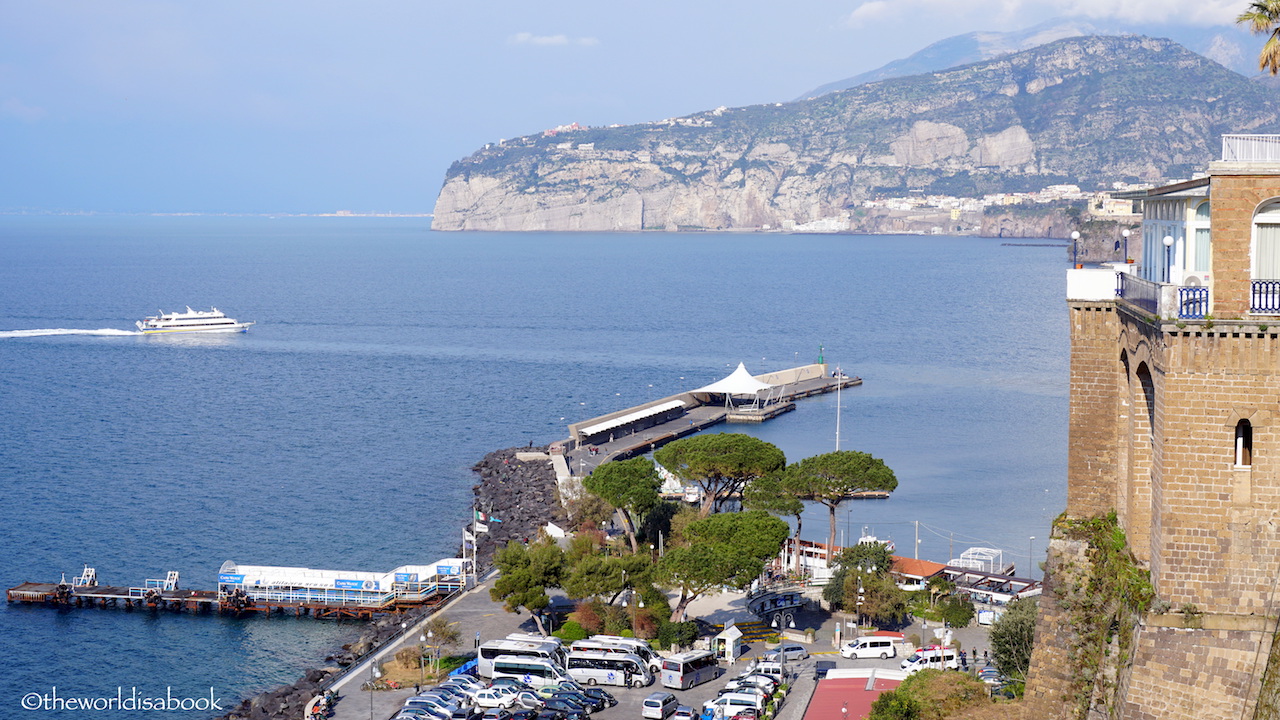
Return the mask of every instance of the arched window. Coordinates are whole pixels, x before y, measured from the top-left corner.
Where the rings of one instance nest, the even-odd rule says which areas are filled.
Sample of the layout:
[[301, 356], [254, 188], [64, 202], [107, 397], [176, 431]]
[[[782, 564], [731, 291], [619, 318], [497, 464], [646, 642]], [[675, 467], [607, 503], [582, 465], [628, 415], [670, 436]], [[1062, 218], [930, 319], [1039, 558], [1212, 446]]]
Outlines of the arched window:
[[1210, 235], [1210, 204], [1207, 200], [1196, 207], [1192, 228], [1194, 246], [1188, 254], [1188, 271], [1195, 273], [1208, 273], [1210, 269], [1211, 248]]
[[1240, 467], [1252, 466], [1252, 426], [1249, 420], [1241, 418], [1236, 425], [1235, 432], [1235, 466]]
[[1280, 280], [1280, 201], [1272, 201], [1260, 208], [1254, 217], [1254, 242], [1252, 262], [1252, 280]]

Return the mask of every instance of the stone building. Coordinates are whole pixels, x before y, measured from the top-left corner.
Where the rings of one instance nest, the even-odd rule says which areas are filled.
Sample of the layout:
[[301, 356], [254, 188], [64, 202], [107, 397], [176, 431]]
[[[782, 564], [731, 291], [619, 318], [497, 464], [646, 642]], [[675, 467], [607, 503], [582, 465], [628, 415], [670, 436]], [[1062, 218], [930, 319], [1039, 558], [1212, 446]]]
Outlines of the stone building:
[[[1224, 136], [1222, 160], [1211, 163], [1206, 178], [1150, 190], [1144, 199], [1143, 262], [1067, 271], [1071, 341], [1068, 507], [1051, 540], [1025, 709], [1030, 717], [1249, 719], [1277, 717], [1274, 685], [1280, 683], [1280, 653], [1272, 653], [1280, 595], [1280, 136]], [[1126, 615], [1123, 598], [1102, 602], [1088, 596], [1116, 583], [1099, 575], [1102, 554], [1068, 529], [1080, 520], [1114, 513], [1137, 568], [1149, 571], [1153, 597]]]

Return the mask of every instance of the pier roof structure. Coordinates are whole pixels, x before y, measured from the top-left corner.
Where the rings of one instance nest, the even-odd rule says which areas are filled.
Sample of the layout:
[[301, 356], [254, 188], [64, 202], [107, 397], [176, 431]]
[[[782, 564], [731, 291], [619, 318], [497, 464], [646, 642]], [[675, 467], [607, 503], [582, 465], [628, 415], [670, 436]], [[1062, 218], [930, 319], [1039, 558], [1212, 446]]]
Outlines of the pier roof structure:
[[716, 382], [690, 392], [697, 393], [707, 393], [737, 395], [752, 395], [758, 392], [770, 389], [775, 386], [768, 383], [760, 381], [749, 373], [741, 361], [738, 366], [731, 374]]

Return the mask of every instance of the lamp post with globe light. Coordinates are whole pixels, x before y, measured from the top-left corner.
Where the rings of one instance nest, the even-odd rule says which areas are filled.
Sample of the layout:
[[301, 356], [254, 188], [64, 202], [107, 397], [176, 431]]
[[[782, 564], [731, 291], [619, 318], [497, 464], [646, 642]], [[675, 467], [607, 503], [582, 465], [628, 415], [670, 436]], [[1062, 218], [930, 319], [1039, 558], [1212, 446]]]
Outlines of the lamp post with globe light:
[[370, 700], [370, 720], [374, 720], [374, 693], [377, 681], [381, 678], [382, 674], [378, 668], [376, 659], [371, 663]]
[[[420, 685], [425, 685], [425, 658], [423, 652], [419, 651], [420, 669]], [[425, 651], [426, 643], [428, 639], [426, 633], [420, 633], [419, 642], [424, 646], [423, 648]]]

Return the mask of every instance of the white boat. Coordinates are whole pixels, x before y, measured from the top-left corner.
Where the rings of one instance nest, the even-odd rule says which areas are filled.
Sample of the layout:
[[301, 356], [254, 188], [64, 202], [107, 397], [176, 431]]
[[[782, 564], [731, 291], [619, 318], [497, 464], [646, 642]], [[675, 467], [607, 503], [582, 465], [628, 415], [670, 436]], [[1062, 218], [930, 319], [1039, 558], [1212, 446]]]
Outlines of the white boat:
[[162, 311], [156, 316], [151, 316], [135, 323], [139, 330], [145, 334], [196, 332], [245, 332], [253, 322], [238, 322], [215, 308], [208, 311], [194, 311], [188, 306], [185, 312], [166, 313]]

